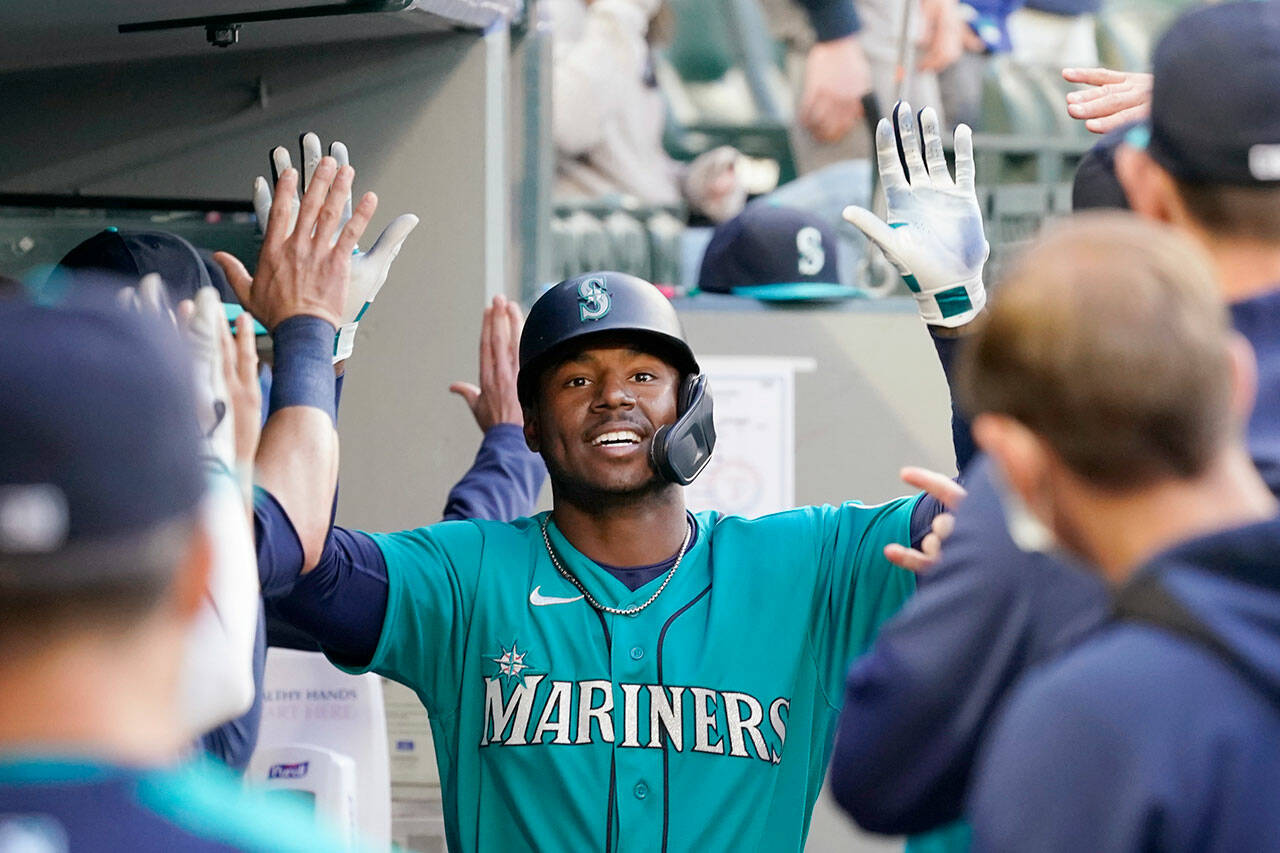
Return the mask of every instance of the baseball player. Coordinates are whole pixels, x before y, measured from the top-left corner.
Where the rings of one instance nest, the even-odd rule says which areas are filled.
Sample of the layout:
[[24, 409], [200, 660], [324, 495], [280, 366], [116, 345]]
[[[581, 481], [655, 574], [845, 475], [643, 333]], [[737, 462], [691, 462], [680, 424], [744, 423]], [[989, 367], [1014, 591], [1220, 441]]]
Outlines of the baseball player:
[[[151, 853], [262, 850], [319, 853], [349, 849], [318, 831], [304, 811], [248, 795], [228, 772], [211, 766], [178, 766], [191, 735], [184, 669], [193, 632], [217, 640], [198, 627], [210, 596], [218, 599], [213, 536], [226, 535], [226, 521], [204, 512], [209, 486], [202, 464], [191, 364], [173, 332], [146, 318], [88, 300], [50, 308], [16, 298], [0, 300], [0, 331], [8, 345], [0, 367], [0, 682], [0, 851], [133, 851]], [[239, 519], [247, 549], [248, 523], [242, 506]]]
[[[320, 162], [292, 224], [284, 203], [273, 204], [256, 276], [227, 255], [218, 255], [242, 303], [273, 332], [277, 369], [258, 462], [258, 483], [275, 497], [278, 525], [296, 534], [304, 555], [295, 568], [341, 594], [309, 598], [297, 588], [277, 600], [278, 610], [319, 640], [332, 660], [352, 671], [376, 671], [413, 687], [430, 713], [442, 781], [448, 841], [452, 850], [614, 850], [719, 849], [800, 850], [824, 771], [845, 667], [913, 590], [914, 576], [888, 562], [886, 546], [906, 551], [925, 537], [910, 534], [920, 496], [879, 504], [808, 507], [753, 520], [685, 510], [683, 489], [705, 466], [715, 442], [710, 390], [669, 302], [648, 283], [621, 273], [593, 273], [559, 283], [533, 305], [521, 339], [519, 382], [526, 441], [548, 464], [555, 509], [514, 523], [457, 521], [386, 535], [331, 528], [330, 507], [338, 471], [332, 381], [324, 381], [335, 328], [341, 319], [345, 259], [377, 202], [366, 195], [330, 249], [352, 174], [328, 157]], [[942, 195], [976, 215], [968, 130], [957, 134], [957, 181], [949, 178], [932, 113], [924, 114], [926, 171], [914, 117], [904, 111], [898, 134], [885, 122], [877, 142], [885, 153], [902, 143], [913, 184], [899, 166], [890, 196], [898, 258], [934, 238], [910, 218], [920, 196]], [[949, 328], [965, 328], [986, 303], [980, 276], [986, 243], [972, 253], [918, 272], [913, 282], [926, 321]], [[289, 168], [279, 178], [276, 201], [294, 194], [298, 174]], [[938, 477], [940, 498], [954, 497], [954, 483]], [[312, 278], [293, 274], [310, 264]]]

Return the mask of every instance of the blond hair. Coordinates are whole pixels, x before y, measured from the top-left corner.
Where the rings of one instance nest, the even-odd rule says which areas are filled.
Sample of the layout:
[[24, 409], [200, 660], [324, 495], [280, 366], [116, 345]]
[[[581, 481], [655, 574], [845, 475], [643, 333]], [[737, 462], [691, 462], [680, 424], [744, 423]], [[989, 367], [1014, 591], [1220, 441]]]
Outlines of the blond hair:
[[1167, 477], [1191, 477], [1203, 471], [1232, 428], [1231, 403], [1230, 325], [1209, 262], [1189, 241], [1171, 229], [1122, 212], [1083, 214], [1051, 229], [1020, 257], [992, 300], [987, 318], [961, 354], [960, 399], [971, 414], [999, 413], [1016, 419], [1042, 438], [1072, 471], [1098, 486], [1115, 489], [1136, 488]]

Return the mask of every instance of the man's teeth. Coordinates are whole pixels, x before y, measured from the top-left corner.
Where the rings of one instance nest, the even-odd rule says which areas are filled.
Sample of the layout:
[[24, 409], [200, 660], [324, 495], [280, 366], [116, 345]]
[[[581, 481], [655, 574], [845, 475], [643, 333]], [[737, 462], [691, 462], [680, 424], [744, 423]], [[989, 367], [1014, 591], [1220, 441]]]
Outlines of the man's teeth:
[[640, 435], [633, 431], [625, 430], [627, 431], [615, 431], [606, 433], [593, 440], [593, 446], [628, 444], [638, 444], [641, 440]]

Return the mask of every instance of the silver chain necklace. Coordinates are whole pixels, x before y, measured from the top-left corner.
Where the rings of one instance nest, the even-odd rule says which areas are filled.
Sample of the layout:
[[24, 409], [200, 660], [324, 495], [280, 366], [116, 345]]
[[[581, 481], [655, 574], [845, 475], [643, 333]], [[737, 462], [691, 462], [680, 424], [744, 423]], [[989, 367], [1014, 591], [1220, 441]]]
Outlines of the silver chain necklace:
[[634, 616], [647, 608], [660, 596], [671, 580], [682, 561], [690, 542], [692, 529], [686, 516], [686, 533], [675, 562], [668, 571], [661, 585], [644, 603], [630, 608], [622, 609], [606, 606], [597, 601], [585, 588], [574, 575], [561, 564], [549, 539], [547, 531], [550, 515], [543, 517], [541, 530], [548, 555], [559, 574], [571, 583], [583, 596], [590, 605], [599, 611], [621, 616]]

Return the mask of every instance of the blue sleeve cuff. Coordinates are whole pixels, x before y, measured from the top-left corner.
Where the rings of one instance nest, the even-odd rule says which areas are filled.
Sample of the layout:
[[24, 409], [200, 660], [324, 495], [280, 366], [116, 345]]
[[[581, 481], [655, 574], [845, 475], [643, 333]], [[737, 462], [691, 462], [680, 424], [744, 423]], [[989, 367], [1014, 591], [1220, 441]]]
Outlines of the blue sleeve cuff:
[[309, 406], [320, 409], [336, 422], [336, 398], [332, 359], [334, 325], [317, 317], [301, 315], [288, 318], [273, 330], [273, 374], [270, 396], [269, 414], [290, 406]]
[[851, 35], [862, 28], [852, 0], [800, 0], [808, 15], [811, 24], [815, 32], [817, 41], [822, 42], [830, 41]]

